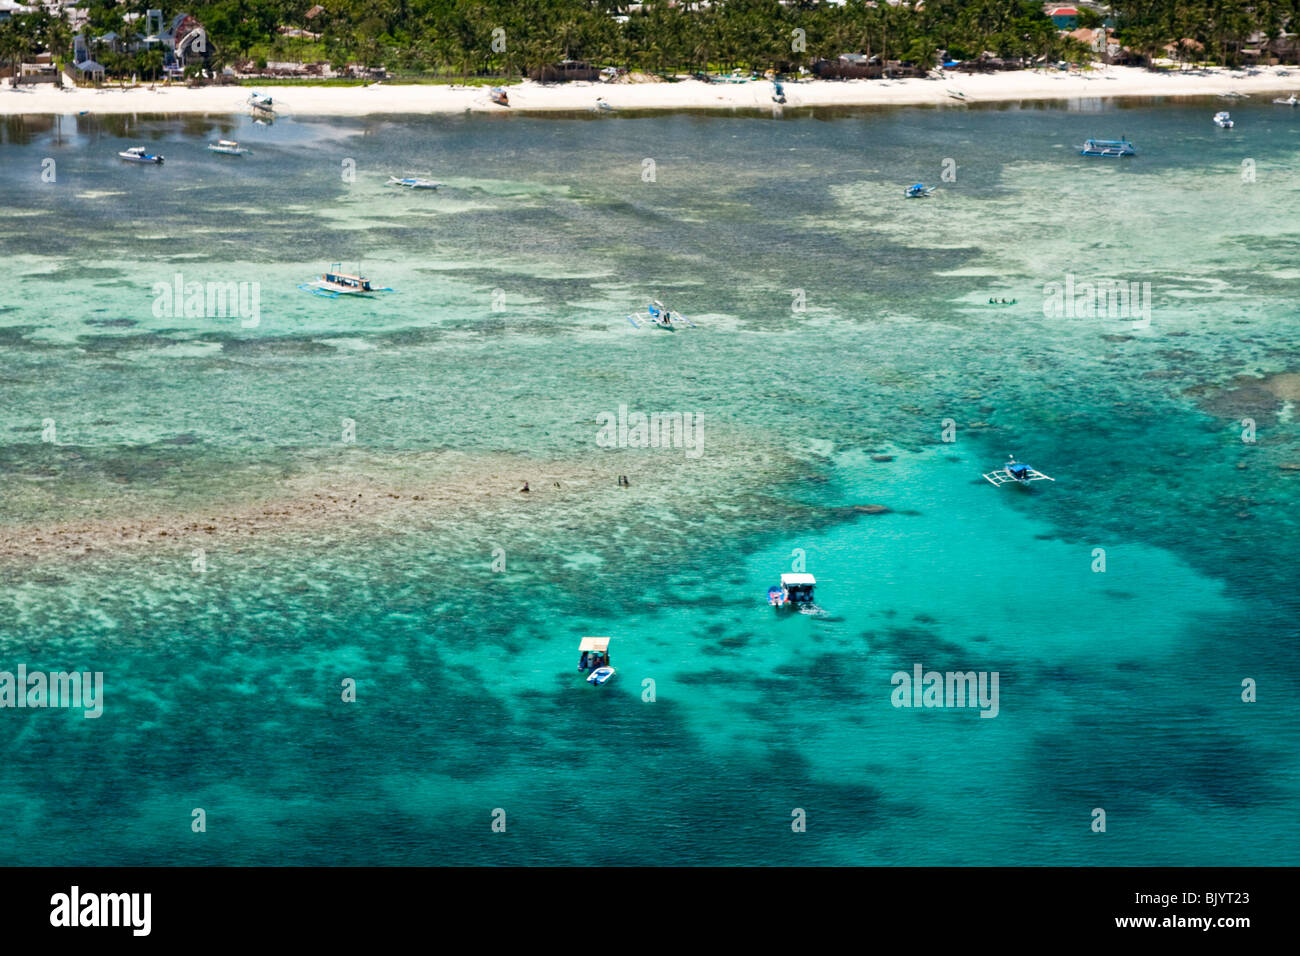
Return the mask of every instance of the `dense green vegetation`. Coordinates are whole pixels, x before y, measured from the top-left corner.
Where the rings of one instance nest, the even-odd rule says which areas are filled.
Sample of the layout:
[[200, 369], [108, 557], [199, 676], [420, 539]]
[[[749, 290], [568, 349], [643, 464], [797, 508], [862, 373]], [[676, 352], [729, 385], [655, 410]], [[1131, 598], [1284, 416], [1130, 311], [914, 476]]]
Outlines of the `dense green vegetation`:
[[[929, 0], [916, 8], [852, 0], [838, 6], [816, 0], [717, 0], [708, 6], [647, 0], [635, 9], [615, 0], [326, 0], [313, 16], [314, 0], [195, 0], [183, 8], [203, 21], [213, 42], [215, 65], [284, 60], [381, 67], [403, 74], [518, 75], [533, 67], [569, 58], [657, 73], [739, 69], [789, 69], [848, 50], [931, 66], [940, 50], [957, 59], [971, 59], [986, 51], [1005, 57], [1081, 60], [1090, 55], [1074, 40], [1061, 34], [1034, 0]], [[1276, 38], [1288, 22], [1300, 28], [1300, 0], [1126, 0], [1110, 5], [1109, 16], [1124, 44], [1147, 56], [1163, 55], [1165, 44], [1190, 39], [1182, 58], [1232, 65], [1239, 63], [1248, 37], [1257, 30]], [[42, 13], [0, 23], [0, 60], [9, 61], [47, 47], [65, 58], [71, 42], [67, 25]], [[110, 31], [133, 36], [122, 15], [143, 12], [158, 0], [88, 0], [92, 37]], [[151, 74], [160, 65], [153, 53], [119, 53], [101, 48], [94, 55], [113, 73]], [[1080, 26], [1097, 26], [1102, 17], [1083, 9]], [[286, 37], [280, 27], [309, 31], [320, 38]]]

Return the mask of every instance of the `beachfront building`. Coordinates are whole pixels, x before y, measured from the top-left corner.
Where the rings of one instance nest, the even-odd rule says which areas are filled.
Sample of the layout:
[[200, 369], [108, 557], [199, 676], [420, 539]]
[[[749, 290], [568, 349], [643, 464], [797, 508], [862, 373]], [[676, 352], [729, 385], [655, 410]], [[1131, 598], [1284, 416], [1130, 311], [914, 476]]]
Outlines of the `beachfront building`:
[[1048, 7], [1045, 11], [1058, 30], [1069, 31], [1076, 29], [1078, 25], [1079, 10], [1075, 7]]
[[28, 6], [18, 3], [13, 0], [0, 0], [0, 21], [7, 20], [14, 16], [19, 16], [36, 12], [37, 8], [33, 6]]
[[1132, 63], [1137, 59], [1136, 55], [1118, 41], [1112, 29], [1103, 27], [1096, 29], [1081, 28], [1071, 31], [1067, 35], [1088, 47], [1103, 63], [1120, 65]]
[[1246, 46], [1240, 51], [1245, 62], [1251, 64], [1273, 65], [1300, 62], [1300, 35], [1282, 29], [1275, 37], [1270, 38], [1265, 32], [1258, 31], [1247, 37]]
[[143, 23], [143, 31], [130, 36], [122, 36], [113, 31], [91, 38], [80, 32], [74, 38], [73, 63], [80, 69], [83, 63], [92, 63], [102, 73], [103, 67], [92, 61], [91, 56], [96, 52], [132, 54], [151, 49], [160, 49], [163, 55], [163, 68], [167, 75], [177, 77], [183, 75], [186, 66], [208, 66], [214, 48], [201, 23], [189, 13], [177, 14], [167, 26], [161, 9], [155, 8], [146, 11], [143, 18], [137, 13], [129, 13], [123, 18], [132, 26]]

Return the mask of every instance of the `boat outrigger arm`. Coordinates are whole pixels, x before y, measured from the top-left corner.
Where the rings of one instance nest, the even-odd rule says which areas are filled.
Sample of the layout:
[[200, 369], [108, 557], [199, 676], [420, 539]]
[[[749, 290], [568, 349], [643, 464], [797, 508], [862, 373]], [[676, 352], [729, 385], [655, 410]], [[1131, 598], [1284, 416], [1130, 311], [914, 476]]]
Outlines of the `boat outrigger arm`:
[[1040, 480], [1056, 481], [1054, 479], [1021, 462], [1015, 461], [1014, 456], [1010, 456], [1006, 467], [983, 475], [984, 478], [996, 486], [1000, 486], [1013, 481], [1022, 484]]

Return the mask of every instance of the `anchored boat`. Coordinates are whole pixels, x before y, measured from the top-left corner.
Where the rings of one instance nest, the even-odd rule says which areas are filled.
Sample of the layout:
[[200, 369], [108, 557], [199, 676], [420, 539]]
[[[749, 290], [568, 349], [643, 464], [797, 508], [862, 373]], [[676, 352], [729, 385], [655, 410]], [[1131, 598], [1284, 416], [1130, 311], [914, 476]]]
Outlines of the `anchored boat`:
[[930, 196], [938, 188], [932, 186], [928, 187], [920, 183], [908, 187], [905, 191], [905, 198], [925, 198]]
[[607, 637], [582, 637], [579, 649], [581, 654], [578, 666], [579, 673], [590, 671], [587, 682], [598, 686], [608, 681], [616, 672], [610, 663], [608, 648], [611, 638]]
[[768, 589], [768, 601], [771, 606], [795, 608], [800, 606], [813, 604], [816, 581], [813, 575], [805, 573], [789, 573], [781, 575], [780, 586]]
[[390, 185], [396, 185], [412, 189], [436, 189], [446, 184], [441, 182], [428, 179], [411, 177], [405, 178], [390, 177], [388, 181]]
[[1233, 128], [1234, 123], [1230, 116], [1229, 112], [1225, 111], [1221, 111], [1214, 114], [1213, 121], [1219, 128]]
[[1300, 105], [1300, 98], [1298, 98], [1296, 93], [1292, 93], [1288, 98], [1276, 98], [1272, 101], [1276, 104], [1290, 106], [1294, 107]]
[[160, 155], [148, 153], [144, 147], [132, 147], [124, 151], [119, 152], [119, 157], [127, 161], [141, 163], [161, 165], [164, 161], [164, 157]]
[[507, 93], [502, 87], [493, 87], [490, 92], [489, 97], [492, 102], [504, 106], [510, 106]]
[[375, 288], [369, 279], [359, 274], [350, 274], [341, 272], [341, 264], [336, 263], [318, 279], [311, 283], [301, 285], [300, 288], [318, 295], [335, 298], [341, 295], [363, 295], [382, 292], [393, 292], [391, 288]]
[[[647, 313], [641, 319], [669, 331], [676, 331], [675, 323], [684, 324], [692, 328], [696, 327], [693, 322], [683, 315], [671, 311], [658, 300], [654, 300], [647, 307]], [[636, 318], [628, 314], [625, 319], [636, 328], [641, 327]]]
[[208, 144], [207, 149], [213, 152], [229, 155], [246, 155], [252, 151], [247, 148], [240, 146], [237, 141], [221, 140], [214, 144]]
[[1079, 154], [1086, 156], [1102, 156], [1111, 157], [1136, 156], [1137, 152], [1133, 144], [1125, 139], [1113, 140], [1087, 139]]
[[1046, 480], [1051, 481], [1055, 480], [1026, 464], [1016, 461], [1014, 456], [1010, 456], [1007, 465], [1002, 469], [984, 474], [984, 478], [996, 486], [1000, 486], [1013, 481], [1023, 486], [1027, 486], [1032, 481]]

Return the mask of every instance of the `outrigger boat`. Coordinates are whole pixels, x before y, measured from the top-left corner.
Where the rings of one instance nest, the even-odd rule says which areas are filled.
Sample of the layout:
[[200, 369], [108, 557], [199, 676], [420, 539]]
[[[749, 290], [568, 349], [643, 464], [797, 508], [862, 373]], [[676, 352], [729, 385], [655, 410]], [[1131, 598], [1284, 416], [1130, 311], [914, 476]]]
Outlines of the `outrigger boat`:
[[359, 274], [349, 274], [341, 272], [341, 264], [336, 263], [315, 282], [302, 285], [298, 287], [318, 295], [333, 298], [343, 295], [362, 295], [381, 292], [393, 292], [391, 288], [375, 288], [369, 279]]
[[[683, 315], [673, 312], [665, 307], [662, 302], [655, 300], [647, 308], [647, 314], [643, 319], [663, 329], [670, 331], [676, 331], [674, 323], [683, 323], [692, 328], [696, 327], [693, 322]], [[627, 315], [625, 319], [636, 328], [642, 327], [632, 315]]]
[[1234, 122], [1230, 117], [1229, 111], [1221, 111], [1214, 114], [1213, 121], [1219, 128], [1233, 128]]
[[598, 686], [608, 681], [615, 673], [615, 669], [611, 666], [608, 649], [611, 637], [582, 637], [579, 649], [581, 654], [578, 666], [579, 673], [590, 671], [587, 682]]
[[164, 156], [148, 153], [144, 147], [132, 147], [124, 151], [118, 153], [119, 157], [126, 161], [160, 165], [164, 163]]
[[804, 573], [789, 573], [781, 575], [780, 586], [768, 589], [768, 605], [780, 608], [794, 608], [813, 605], [816, 582], [814, 575]]
[[1275, 98], [1272, 103], [1290, 106], [1300, 106], [1300, 98], [1298, 98], [1296, 93], [1292, 93], [1288, 98]]
[[1014, 481], [1026, 487], [1031, 481], [1046, 480], [1051, 481], [1055, 480], [1026, 464], [1017, 462], [1013, 456], [1009, 456], [1008, 464], [1004, 468], [982, 475], [985, 479], [998, 486]]
[[221, 140], [214, 144], [208, 144], [207, 149], [213, 152], [229, 155], [245, 155], [251, 153], [250, 149], [240, 146], [237, 141]]
[[615, 108], [607, 101], [602, 97], [598, 97], [595, 102], [597, 110], [604, 111], [614, 111]]
[[1088, 139], [1081, 148], [1080, 155], [1089, 156], [1121, 157], [1126, 156], [1136, 156], [1137, 152], [1133, 144], [1125, 139], [1113, 140]]
[[269, 112], [274, 112], [274, 100], [272, 96], [253, 91], [250, 95], [248, 101], [249, 105], [256, 110], [263, 110]]
[[441, 182], [428, 179], [410, 177], [406, 178], [390, 177], [388, 183], [391, 185], [396, 185], [413, 189], [436, 189], [446, 184]]
[[504, 106], [509, 106], [508, 95], [506, 91], [500, 87], [493, 87], [490, 92], [489, 97], [492, 102]]
[[785, 104], [786, 100], [783, 85], [780, 81], [773, 79], [774, 92], [772, 98], [775, 103], [780, 104]]
[[908, 187], [905, 191], [905, 198], [925, 198], [930, 196], [938, 188], [932, 186], [928, 187], [920, 183]]

